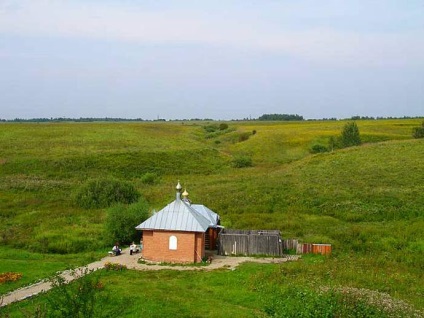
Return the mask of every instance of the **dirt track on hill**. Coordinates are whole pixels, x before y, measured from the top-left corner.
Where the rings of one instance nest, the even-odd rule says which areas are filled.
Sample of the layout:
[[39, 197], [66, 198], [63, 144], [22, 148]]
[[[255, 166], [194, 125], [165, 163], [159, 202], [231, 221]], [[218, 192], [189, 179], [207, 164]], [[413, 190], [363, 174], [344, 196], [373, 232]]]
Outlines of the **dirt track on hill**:
[[[233, 257], [216, 255], [212, 255], [212, 262], [206, 266], [175, 266], [155, 264], [144, 264], [138, 262], [142, 254], [136, 254], [130, 255], [129, 249], [125, 249], [121, 255], [112, 257], [108, 256], [99, 261], [91, 263], [75, 270], [77, 274], [83, 274], [86, 268], [90, 271], [94, 270], [102, 269], [107, 262], [124, 265], [129, 269], [144, 271], [159, 270], [163, 270], [167, 269], [172, 270], [190, 270], [194, 271], [198, 270], [203, 271], [208, 271], [223, 268], [230, 270], [234, 270], [239, 265], [245, 262], [268, 263], [283, 263], [289, 261], [297, 260], [299, 256], [293, 255], [283, 258], [263, 258], [241, 257]], [[2, 296], [2, 300], [0, 302], [0, 307], [5, 306], [11, 303], [23, 300], [34, 296], [42, 292], [48, 291], [51, 287], [50, 282], [45, 282], [43, 281], [38, 283], [16, 290]], [[74, 280], [75, 276], [71, 274], [71, 271], [65, 271], [60, 274], [67, 282]]]

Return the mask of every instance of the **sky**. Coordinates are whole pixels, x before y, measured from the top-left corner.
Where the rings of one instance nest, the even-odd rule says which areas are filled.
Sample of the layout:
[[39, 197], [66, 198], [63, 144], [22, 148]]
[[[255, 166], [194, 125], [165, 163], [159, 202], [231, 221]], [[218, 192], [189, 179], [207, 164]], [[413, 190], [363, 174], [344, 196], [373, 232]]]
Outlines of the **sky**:
[[264, 114], [299, 114], [308, 119], [331, 118], [348, 118], [353, 116], [391, 117], [424, 116], [424, 1], [420, 0], [295, 0], [228, 0], [224, 1], [98, 0], [0, 0], [0, 118], [105, 117], [156, 119], [176, 119], [207, 118], [222, 120], [256, 118]]

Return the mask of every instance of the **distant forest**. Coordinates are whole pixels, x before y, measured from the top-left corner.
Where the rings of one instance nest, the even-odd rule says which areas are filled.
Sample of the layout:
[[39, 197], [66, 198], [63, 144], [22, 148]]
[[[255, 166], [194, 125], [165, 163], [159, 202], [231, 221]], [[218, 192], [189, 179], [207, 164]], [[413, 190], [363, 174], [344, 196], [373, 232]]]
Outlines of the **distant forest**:
[[[140, 118], [114, 118], [110, 117], [98, 118], [94, 117], [82, 118], [75, 118], [59, 117], [57, 118], [38, 118], [24, 119], [20, 118], [10, 119], [0, 119], [0, 122], [34, 122], [38, 123], [45, 122], [149, 122], [182, 121], [225, 121], [227, 120], [216, 120], [208, 118], [176, 119], [172, 119], [168, 120], [159, 118], [154, 120], [148, 120]], [[306, 121], [303, 116], [296, 114], [264, 114], [257, 118], [232, 119], [227, 121]], [[307, 121], [312, 121], [329, 120], [333, 121], [342, 120], [372, 120], [395, 119], [406, 119], [423, 118], [423, 116], [414, 116], [392, 117], [380, 117], [358, 116], [351, 116], [353, 117], [343, 119], [331, 118], [311, 119], [307, 119]]]
[[304, 120], [303, 116], [295, 114], [264, 114], [257, 119], [260, 121], [302, 121]]

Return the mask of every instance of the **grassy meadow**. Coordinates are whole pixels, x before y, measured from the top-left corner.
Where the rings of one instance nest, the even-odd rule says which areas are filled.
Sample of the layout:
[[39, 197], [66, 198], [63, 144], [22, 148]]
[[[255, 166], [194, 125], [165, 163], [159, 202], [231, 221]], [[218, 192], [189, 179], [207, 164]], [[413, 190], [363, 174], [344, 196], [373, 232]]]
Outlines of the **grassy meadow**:
[[[0, 294], [49, 276], [58, 270], [87, 263], [102, 256], [111, 246], [104, 238], [105, 209], [85, 210], [75, 205], [74, 194], [87, 179], [113, 178], [132, 182], [153, 209], [159, 209], [174, 199], [174, 190], [178, 179], [187, 190], [193, 202], [204, 204], [221, 215], [223, 225], [230, 228], [251, 229], [279, 229], [284, 238], [297, 238], [304, 242], [333, 244], [333, 254], [329, 257], [305, 257], [299, 262], [281, 265], [246, 264], [235, 271], [183, 273], [164, 271], [152, 273], [126, 272], [104, 274], [105, 288], [125, 301], [126, 297], [135, 300], [123, 313], [130, 318], [140, 312], [150, 316], [202, 316], [219, 316], [219, 312], [242, 317], [260, 316], [266, 306], [263, 300], [271, 294], [267, 288], [257, 291], [256, 284], [263, 281], [280, 290], [293, 285], [314, 290], [322, 286], [363, 288], [388, 294], [395, 299], [405, 301], [420, 311], [424, 309], [424, 151], [424, 140], [412, 139], [412, 128], [422, 124], [420, 119], [357, 121], [363, 145], [319, 154], [310, 154], [310, 148], [316, 144], [327, 145], [329, 136], [339, 136], [345, 121], [271, 122], [228, 122], [228, 130], [210, 132], [204, 127], [215, 123], [192, 122], [116, 123], [0, 123], [0, 252], [0, 273], [12, 271], [23, 273], [23, 278], [16, 282], [0, 284]], [[249, 157], [252, 167], [235, 168], [233, 162], [240, 157]], [[13, 315], [18, 316], [19, 308], [33, 306], [32, 301], [10, 306]], [[146, 174], [156, 175], [153, 183], [142, 182]], [[210, 294], [211, 304], [200, 308], [206, 294]], [[190, 303], [183, 300], [180, 295], [188, 295]], [[163, 297], [168, 292], [168, 306]], [[180, 304], [179, 311], [173, 305]]]

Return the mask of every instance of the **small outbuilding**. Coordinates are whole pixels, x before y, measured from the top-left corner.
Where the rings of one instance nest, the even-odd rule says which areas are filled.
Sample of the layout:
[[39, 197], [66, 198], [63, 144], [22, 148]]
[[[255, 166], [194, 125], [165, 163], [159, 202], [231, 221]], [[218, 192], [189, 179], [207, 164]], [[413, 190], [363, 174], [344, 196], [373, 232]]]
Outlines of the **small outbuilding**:
[[176, 199], [135, 228], [143, 232], [143, 258], [147, 260], [159, 262], [186, 263], [201, 262], [205, 255], [205, 249], [215, 249], [218, 235], [220, 220], [219, 215], [203, 205], [197, 204], [192, 204], [188, 197], [187, 190], [181, 194], [182, 187], [178, 181], [176, 188]]

